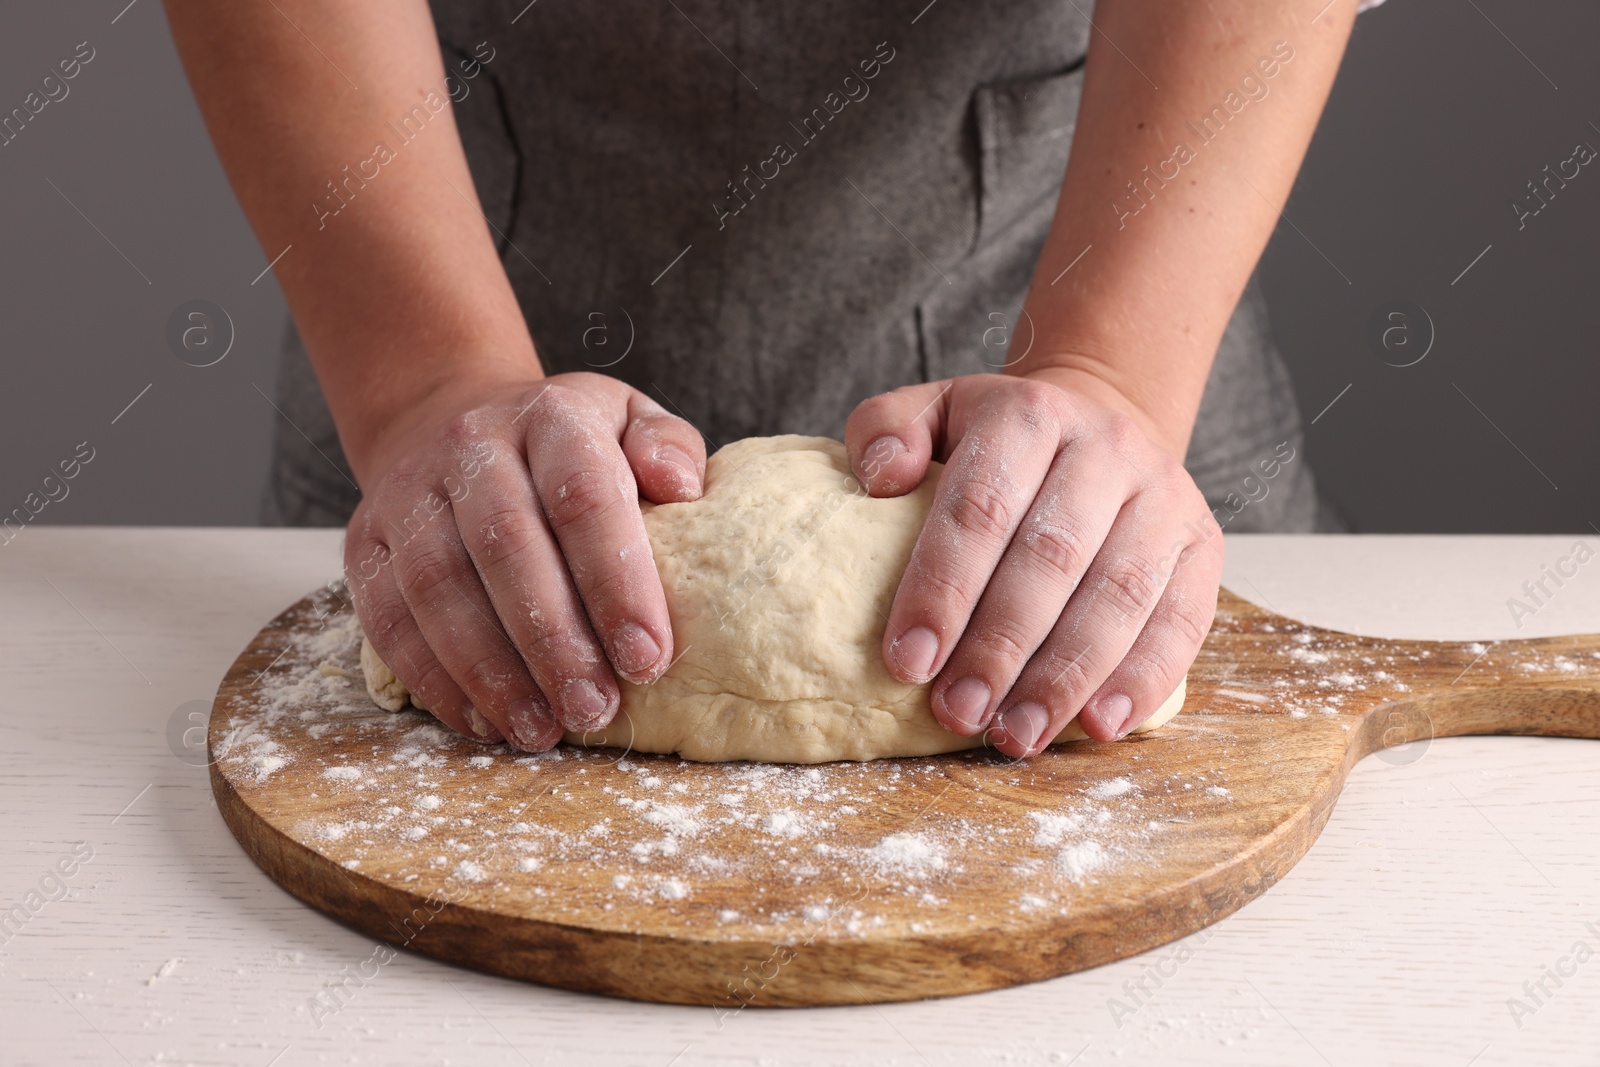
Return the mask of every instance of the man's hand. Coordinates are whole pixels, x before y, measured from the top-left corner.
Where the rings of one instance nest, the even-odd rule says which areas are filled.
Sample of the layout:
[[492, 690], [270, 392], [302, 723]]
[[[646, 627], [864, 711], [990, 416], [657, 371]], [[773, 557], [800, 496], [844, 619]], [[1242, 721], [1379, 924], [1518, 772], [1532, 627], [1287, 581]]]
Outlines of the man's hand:
[[[976, 375], [902, 389], [864, 402], [851, 416], [846, 436], [856, 473], [874, 496], [902, 494], [922, 481], [931, 457], [946, 461], [935, 504], [899, 588], [884, 639], [884, 660], [896, 678], [920, 682], [933, 678], [933, 713], [950, 729], [970, 736], [984, 730], [1001, 750], [1020, 757], [1041, 751], [1075, 715], [1088, 736], [1109, 741], [1140, 725], [1178, 685], [1213, 619], [1223, 551], [1220, 531], [1181, 463], [1219, 342], [1274, 225], [1326, 99], [1355, 16], [1356, 4], [1332, 5], [1320, 13], [1267, 0], [1241, 0], [1221, 16], [1210, 6], [1143, 0], [1099, 0], [1095, 13], [1070, 155], [1054, 217], [1023, 309], [1033, 331], [1023, 353], [1008, 356], [1007, 375]], [[1227, 137], [1207, 136], [1192, 123], [1195, 115], [1223, 115]], [[1259, 102], [1242, 115], [1234, 105], [1241, 88]]]
[[582, 373], [457, 389], [414, 412], [390, 439], [373, 443], [383, 468], [348, 524], [345, 567], [361, 622], [380, 656], [440, 721], [489, 743], [504, 739], [526, 750], [548, 750], [566, 730], [595, 730], [609, 723], [619, 707], [618, 675], [638, 683], [656, 679], [673, 659], [673, 638], [665, 598], [641, 517], [639, 496], [658, 503], [696, 499], [701, 493], [706, 458], [699, 433], [640, 392], [606, 376]]
[[935, 457], [947, 463], [929, 516], [897, 592], [882, 647], [891, 674], [908, 683], [937, 678], [932, 691], [933, 714], [949, 729], [967, 735], [993, 730], [988, 740], [1013, 757], [1041, 752], [1074, 716], [1095, 740], [1119, 739], [1147, 719], [1175, 689], [1199, 649], [1213, 618], [1223, 555], [1222, 538], [1202, 496], [1176, 457], [1155, 443], [1128, 406], [1107, 403], [1104, 388], [1000, 375], [976, 375], [904, 388], [864, 401], [848, 420], [847, 442], [856, 474], [874, 497], [900, 495], [919, 485]]

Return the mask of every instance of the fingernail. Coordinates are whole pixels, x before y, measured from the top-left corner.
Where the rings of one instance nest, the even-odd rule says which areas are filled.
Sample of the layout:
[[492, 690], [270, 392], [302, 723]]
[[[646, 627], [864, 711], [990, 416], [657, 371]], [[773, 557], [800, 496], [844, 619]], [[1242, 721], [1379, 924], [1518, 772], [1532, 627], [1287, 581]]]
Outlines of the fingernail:
[[928, 679], [933, 673], [933, 665], [938, 652], [938, 640], [931, 630], [924, 627], [916, 627], [903, 634], [891, 644], [891, 655], [902, 673], [906, 676], [920, 682]]
[[468, 707], [467, 712], [468, 722], [476, 738], [482, 740], [499, 740], [498, 730], [476, 707]]
[[543, 751], [554, 745], [561, 737], [562, 730], [553, 713], [543, 700], [529, 697], [516, 700], [508, 707], [507, 718], [513, 741], [518, 747], [532, 751]]
[[682, 469], [684, 473], [685, 484], [691, 487], [698, 488], [700, 483], [700, 474], [694, 461], [687, 453], [675, 446], [667, 445], [660, 448], [654, 453], [654, 458], [659, 461], [665, 462]]
[[626, 622], [616, 630], [611, 642], [611, 658], [618, 670], [627, 675], [637, 675], [645, 672], [660, 659], [662, 652], [661, 647], [648, 631], [635, 622]]
[[1093, 712], [1117, 738], [1123, 737], [1128, 732], [1125, 728], [1132, 716], [1133, 708], [1131, 698], [1121, 693], [1111, 693], [1095, 698], [1091, 703]]
[[943, 700], [948, 715], [964, 729], [976, 731], [980, 726], [992, 695], [990, 687], [978, 678], [964, 678], [950, 686], [945, 692]]
[[905, 443], [894, 435], [885, 435], [874, 440], [863, 452], [861, 466], [869, 481], [875, 479], [878, 474], [901, 456], [907, 454], [909, 450]]
[[1030, 752], [1049, 726], [1049, 712], [1041, 705], [1032, 701], [1015, 705], [1000, 714], [998, 724], [1005, 735]]
[[614, 709], [611, 703], [591, 680], [579, 678], [568, 681], [562, 688], [562, 703], [566, 714], [564, 720], [567, 726], [574, 729], [596, 729], [610, 721]]

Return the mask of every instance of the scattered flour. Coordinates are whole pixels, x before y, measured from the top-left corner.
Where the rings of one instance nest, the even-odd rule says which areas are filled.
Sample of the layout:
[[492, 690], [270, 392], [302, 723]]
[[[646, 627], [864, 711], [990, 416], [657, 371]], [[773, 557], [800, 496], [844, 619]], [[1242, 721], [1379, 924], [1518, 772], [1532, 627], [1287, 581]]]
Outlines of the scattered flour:
[[1063, 814], [1054, 812], [1034, 811], [1025, 815], [1036, 824], [1037, 830], [1033, 837], [1034, 844], [1045, 846], [1059, 845], [1066, 835], [1079, 829], [1084, 823], [1083, 813]]
[[694, 817], [700, 809], [680, 805], [655, 802], [649, 802], [651, 807], [641, 815], [644, 821], [678, 837], [692, 837], [700, 833], [702, 827], [700, 821]]
[[884, 838], [866, 853], [868, 859], [876, 866], [899, 873], [915, 876], [924, 875], [943, 869], [946, 863], [942, 847], [921, 835], [912, 833], [897, 833]]
[[1079, 882], [1084, 881], [1088, 875], [1108, 865], [1111, 857], [1099, 841], [1091, 840], [1065, 848], [1057, 855], [1057, 864], [1061, 871], [1073, 880]]
[[1088, 790], [1088, 794], [1097, 799], [1109, 799], [1121, 796], [1134, 790], [1134, 783], [1126, 777], [1118, 777], [1095, 785]]
[[764, 832], [783, 837], [796, 837], [804, 835], [807, 831], [800, 817], [794, 811], [785, 810], [768, 813], [763, 819], [761, 825]]
[[256, 755], [251, 758], [250, 764], [258, 781], [263, 780], [289, 763], [288, 758], [280, 755], [272, 754]]

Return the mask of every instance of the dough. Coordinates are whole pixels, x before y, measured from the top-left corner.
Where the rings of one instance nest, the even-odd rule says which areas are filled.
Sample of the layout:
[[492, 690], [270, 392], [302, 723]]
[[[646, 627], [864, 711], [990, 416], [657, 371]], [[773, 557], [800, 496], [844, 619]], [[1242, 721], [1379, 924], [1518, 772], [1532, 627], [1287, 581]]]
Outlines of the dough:
[[[667, 596], [678, 658], [664, 676], [647, 686], [622, 683], [621, 709], [611, 725], [587, 735], [567, 735], [568, 742], [680, 755], [700, 761], [748, 760], [803, 763], [924, 755], [978, 747], [983, 740], [948, 732], [931, 715], [928, 685], [907, 685], [891, 677], [879, 653], [884, 626], [899, 580], [932, 502], [941, 465], [936, 464], [919, 489], [900, 498], [870, 499], [851, 474], [843, 444], [830, 439], [784, 436], [740, 440], [716, 452], [708, 462], [704, 497], [696, 502], [643, 506], [644, 519]], [[368, 690], [377, 704], [394, 711], [404, 707], [410, 695], [363, 638], [361, 659]], [[1186, 687], [1182, 684], [1138, 732], [1161, 726], [1181, 709]], [[1055, 743], [1086, 738], [1073, 720]]]

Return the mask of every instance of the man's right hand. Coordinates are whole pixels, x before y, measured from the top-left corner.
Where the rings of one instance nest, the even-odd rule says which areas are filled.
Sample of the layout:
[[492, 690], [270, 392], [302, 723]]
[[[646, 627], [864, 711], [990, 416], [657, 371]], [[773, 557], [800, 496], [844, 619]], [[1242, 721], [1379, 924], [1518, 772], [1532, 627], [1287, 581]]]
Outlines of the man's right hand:
[[440, 720], [471, 736], [545, 750], [568, 728], [581, 731], [609, 723], [620, 702], [617, 676], [640, 682], [655, 679], [673, 659], [670, 619], [638, 504], [698, 498], [704, 471], [704, 446], [694, 429], [616, 379], [591, 373], [545, 377], [465, 159], [452, 108], [425, 106], [427, 133], [394, 146], [378, 177], [337, 176], [339, 164], [366, 158], [398, 114], [414, 114], [419, 100], [454, 98], [467, 76], [459, 65], [446, 71], [428, 0], [276, 0], [269, 4], [165, 0], [168, 20], [216, 149], [285, 295], [365, 496], [347, 529], [346, 571], [361, 620], [380, 657]]
[[576, 373], [451, 392], [412, 412], [390, 438], [371, 442], [381, 468], [350, 521], [345, 544], [346, 574], [364, 630], [384, 661], [437, 718], [466, 735], [536, 751], [551, 748], [566, 730], [582, 732], [609, 724], [619, 706], [618, 676], [639, 684], [659, 677], [673, 659], [673, 638], [667, 606], [639, 509], [639, 497], [658, 503], [694, 500], [701, 494], [706, 459], [700, 434], [642, 393], [605, 375]]

